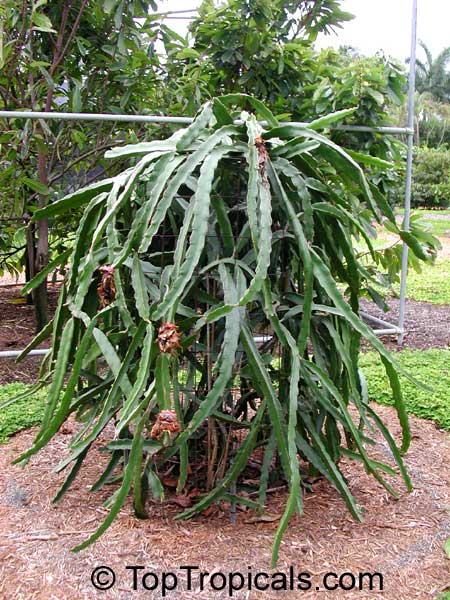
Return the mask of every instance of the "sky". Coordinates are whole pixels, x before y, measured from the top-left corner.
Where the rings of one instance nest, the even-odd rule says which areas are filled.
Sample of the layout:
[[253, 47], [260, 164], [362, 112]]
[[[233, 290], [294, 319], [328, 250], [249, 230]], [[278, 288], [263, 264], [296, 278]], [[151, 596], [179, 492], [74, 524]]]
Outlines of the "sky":
[[[344, 24], [342, 29], [335, 30], [337, 35], [321, 36], [317, 43], [319, 47], [346, 45], [354, 46], [363, 54], [371, 55], [380, 50], [402, 61], [409, 57], [410, 51], [412, 0], [343, 0], [341, 5], [342, 9], [355, 15], [355, 19]], [[450, 45], [450, 0], [418, 0], [418, 39], [423, 40], [435, 57], [444, 48]], [[201, 2], [181, 0], [162, 0], [159, 4], [159, 10], [183, 10], [196, 7]], [[169, 20], [168, 25], [181, 33], [186, 33], [187, 21], [181, 20]], [[420, 48], [417, 56], [422, 57]]]
[[[341, 8], [355, 15], [354, 20], [344, 24], [343, 28], [337, 31], [337, 35], [322, 36], [319, 42], [321, 47], [329, 45], [336, 47], [342, 44], [354, 46], [364, 54], [370, 55], [382, 50], [387, 54], [403, 61], [410, 55], [411, 33], [412, 0], [343, 0]], [[434, 56], [437, 56], [442, 49], [450, 45], [450, 0], [418, 0], [418, 39], [423, 40]], [[418, 56], [422, 51], [418, 49]]]

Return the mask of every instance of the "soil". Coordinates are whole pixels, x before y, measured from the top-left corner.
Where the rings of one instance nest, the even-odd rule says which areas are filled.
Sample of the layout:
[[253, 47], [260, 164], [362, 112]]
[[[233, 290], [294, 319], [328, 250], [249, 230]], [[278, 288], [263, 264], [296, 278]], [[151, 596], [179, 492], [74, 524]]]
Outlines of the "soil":
[[[183, 523], [172, 519], [181, 510], [170, 497], [163, 503], [150, 503], [148, 520], [136, 520], [129, 502], [105, 534], [92, 546], [76, 555], [70, 549], [84, 540], [96, 529], [107, 513], [102, 504], [112, 491], [89, 492], [87, 484], [93, 482], [101, 472], [106, 457], [94, 447], [87, 456], [80, 475], [58, 506], [51, 503], [65, 473], [56, 474], [51, 470], [65, 453], [69, 435], [58, 434], [24, 469], [10, 462], [32, 443], [34, 431], [25, 431], [16, 435], [0, 452], [0, 597], [4, 600], [90, 600], [95, 597], [110, 600], [129, 600], [133, 598], [161, 598], [161, 592], [132, 589], [132, 574], [126, 565], [139, 565], [161, 577], [161, 572], [176, 572], [181, 587], [166, 597], [180, 599], [219, 599], [228, 597], [226, 591], [212, 591], [207, 582], [204, 592], [200, 591], [198, 572], [193, 573], [194, 591], [187, 591], [186, 573], [180, 566], [198, 566], [199, 570], [214, 573], [270, 571], [270, 553], [275, 531], [286, 501], [286, 492], [279, 490], [269, 494], [266, 511], [268, 521], [260, 521], [252, 511], [238, 511], [236, 525], [231, 525], [227, 509]], [[395, 481], [401, 497], [396, 501], [366, 473], [361, 465], [344, 460], [341, 464], [351, 490], [360, 506], [365, 508], [365, 523], [354, 522], [336, 491], [324, 479], [315, 483], [312, 491], [304, 494], [304, 515], [293, 519], [283, 539], [277, 571], [288, 573], [291, 565], [296, 572], [309, 572], [313, 586], [312, 591], [236, 591], [232, 597], [239, 599], [328, 598], [335, 600], [413, 600], [431, 600], [450, 583], [449, 563], [442, 546], [450, 534], [450, 440], [434, 424], [412, 417], [413, 443], [406, 460], [415, 490], [409, 494]], [[326, 573], [382, 573], [383, 592], [377, 578], [373, 591], [317, 591], [316, 586], [323, 588], [323, 578]], [[95, 592], [90, 580], [92, 570], [100, 564], [113, 568], [117, 578], [115, 586], [107, 592]], [[396, 436], [400, 430], [394, 411], [389, 407], [376, 406], [377, 411]], [[373, 456], [386, 462], [390, 455], [387, 445], [381, 440]]]
[[[445, 305], [436, 305], [425, 302], [419, 302], [410, 299], [406, 301], [405, 317], [405, 332], [403, 347], [408, 348], [422, 350], [430, 348], [448, 348], [450, 344], [450, 308]], [[387, 302], [390, 309], [386, 314], [374, 304], [366, 299], [362, 299], [361, 308], [371, 315], [394, 325], [398, 325], [400, 301], [396, 298], [389, 298]], [[383, 336], [381, 341], [392, 350], [398, 350], [397, 336]]]
[[[21, 286], [15, 287], [0, 287], [0, 351], [21, 350], [34, 338], [36, 326], [33, 306], [28, 306], [20, 294]], [[15, 382], [33, 383], [37, 380], [41, 358], [42, 357], [30, 357], [18, 364], [11, 358], [0, 358], [0, 384]], [[49, 284], [49, 311], [51, 315], [56, 308], [59, 291], [59, 285]], [[50, 341], [46, 340], [38, 346], [38, 348], [47, 348]], [[11, 279], [4, 277], [1, 283], [11, 283]]]

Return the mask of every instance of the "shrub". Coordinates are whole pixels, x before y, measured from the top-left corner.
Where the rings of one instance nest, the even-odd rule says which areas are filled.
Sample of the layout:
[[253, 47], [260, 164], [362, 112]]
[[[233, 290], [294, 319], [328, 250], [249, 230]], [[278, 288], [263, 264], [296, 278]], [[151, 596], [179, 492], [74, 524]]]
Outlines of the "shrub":
[[413, 166], [413, 174], [412, 197], [411, 202], [413, 207], [440, 208], [446, 208], [450, 206], [450, 150], [444, 147], [437, 148], [417, 147], [415, 151]]
[[[374, 186], [369, 184], [356, 160], [317, 131], [348, 114], [346, 110], [314, 121], [309, 127], [280, 124], [263, 104], [249, 96], [231, 95], [207, 103], [191, 125], [166, 140], [116, 148], [107, 154], [133, 162], [125, 172], [78, 192], [36, 213], [38, 219], [87, 203], [76, 236], [67, 279], [52, 325], [54, 342], [43, 369], [45, 381], [51, 380], [43, 423], [33, 446], [16, 460], [22, 461], [46, 445], [72, 412], [85, 422], [70, 443], [69, 454], [56, 469], [71, 467], [57, 499], [67, 490], [99, 434], [105, 435], [110, 461], [93, 488], [98, 489], [112, 480], [121, 483], [108, 502], [110, 512], [96, 533], [74, 550], [79, 550], [96, 540], [111, 523], [131, 491], [137, 516], [146, 517], [145, 504], [148, 492], [160, 500], [164, 494], [162, 474], [176, 475], [178, 493], [189, 487], [197, 489], [197, 501], [177, 518], [190, 518], [222, 499], [263, 511], [268, 481], [275, 475], [286, 480], [290, 494], [276, 534], [272, 559], [275, 563], [282, 536], [294, 511], [302, 512], [301, 459], [335, 485], [356, 520], [362, 515], [339, 468], [339, 458], [344, 454], [361, 463], [392, 495], [398, 495], [383, 474], [395, 471], [371, 458], [365, 444], [372, 422], [386, 439], [407, 488], [412, 488], [400, 453], [408, 448], [410, 435], [394, 360], [368, 326], [358, 317], [360, 293], [373, 277], [357, 260], [351, 236], [363, 235], [371, 251], [372, 220], [386, 219], [420, 257], [426, 258], [426, 251], [414, 236], [398, 230], [392, 209]], [[403, 431], [401, 451], [367, 401], [366, 387], [358, 368], [359, 343], [363, 335], [381, 355]], [[256, 447], [262, 457], [260, 478], [252, 500], [242, 494], [241, 477]], [[230, 103], [256, 111], [267, 124], [263, 129], [253, 113], [228, 110]], [[355, 423], [348, 406], [353, 405], [359, 414]], [[261, 342], [254, 339], [263, 332], [268, 336]]]
[[[8, 437], [20, 430], [26, 428], [39, 424], [44, 413], [45, 401], [45, 388], [29, 395], [25, 395], [30, 391], [30, 386], [20, 383], [12, 383], [6, 385], [0, 386], [0, 444], [6, 442]], [[20, 395], [24, 395], [24, 398], [18, 401], [13, 399]]]

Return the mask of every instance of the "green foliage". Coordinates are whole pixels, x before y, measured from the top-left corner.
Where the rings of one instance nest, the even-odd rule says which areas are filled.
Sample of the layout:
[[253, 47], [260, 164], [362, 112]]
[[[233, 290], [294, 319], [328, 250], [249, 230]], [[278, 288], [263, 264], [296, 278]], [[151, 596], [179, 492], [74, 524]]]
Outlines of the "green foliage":
[[446, 219], [427, 218], [426, 213], [423, 218], [423, 223], [432, 234], [436, 236], [450, 237], [450, 217]]
[[[348, 124], [379, 126], [392, 124], [390, 114], [392, 107], [402, 104], [406, 83], [403, 66], [381, 55], [369, 58], [343, 51], [339, 52], [330, 49], [318, 52], [314, 49], [307, 24], [314, 21], [309, 11], [323, 11], [324, 15], [318, 22], [323, 29], [328, 20], [334, 27], [342, 17], [338, 12], [334, 13], [338, 3], [316, 2], [295, 2], [295, 10], [301, 5], [302, 11], [289, 14], [294, 4], [280, 0], [250, 3], [239, 0], [229, 0], [218, 8], [213, 8], [210, 2], [206, 3], [198, 18], [191, 26], [192, 43], [190, 47], [173, 54], [167, 67], [170, 82], [176, 81], [174, 93], [185, 100], [180, 107], [183, 112], [193, 113], [203, 101], [220, 93], [244, 92], [256, 96], [267, 104], [275, 114], [297, 121], [309, 121], [338, 110], [354, 108], [342, 122]], [[394, 138], [370, 133], [345, 133], [334, 131], [332, 139], [342, 146], [393, 162], [392, 168], [388, 170], [371, 165], [367, 169], [370, 178], [392, 201], [402, 176], [403, 144]], [[327, 4], [335, 5], [331, 11]]]
[[[110, 513], [95, 534], [75, 549], [82, 549], [97, 539], [112, 521], [129, 493], [133, 493], [136, 515], [144, 516], [147, 493], [160, 500], [164, 492], [159, 475], [169, 468], [178, 478], [178, 491], [190, 484], [190, 463], [206, 466], [196, 472], [197, 503], [178, 517], [188, 519], [227, 495], [232, 485], [240, 496], [240, 479], [256, 446], [266, 453], [265, 471], [257, 488], [261, 512], [273, 453], [277, 448], [276, 474], [287, 481], [290, 494], [275, 538], [273, 561], [277, 559], [281, 538], [294, 511], [302, 512], [300, 457], [334, 484], [356, 520], [362, 516], [339, 468], [339, 457], [349, 450], [390, 493], [397, 494], [382, 474], [393, 470], [371, 459], [366, 448], [366, 428], [372, 421], [386, 439], [408, 490], [411, 485], [400, 454], [408, 449], [410, 436], [394, 359], [359, 316], [359, 296], [373, 278], [356, 257], [351, 238], [358, 232], [371, 247], [372, 220], [385, 220], [401, 236], [388, 203], [366, 179], [357, 161], [315, 129], [344, 115], [331, 115], [310, 127], [284, 125], [257, 99], [234, 94], [215, 99], [204, 106], [192, 125], [165, 140], [122, 147], [108, 152], [110, 157], [128, 158], [130, 167], [101, 186], [70, 196], [70, 202], [86, 203], [69, 260], [70, 270], [53, 323], [52, 351], [42, 371], [51, 382], [41, 429], [32, 447], [16, 460], [23, 460], [43, 448], [73, 412], [85, 423], [69, 444], [69, 454], [56, 469], [70, 468], [58, 500], [70, 485], [91, 446], [111, 421], [110, 462], [94, 489], [106, 484], [117, 467], [119, 486], [109, 502]], [[368, 339], [382, 358], [403, 432], [401, 450], [368, 404], [357, 364], [361, 337]], [[413, 253], [425, 258], [431, 239], [405, 238]], [[65, 210], [67, 199], [40, 211], [38, 219]], [[258, 347], [253, 335], [268, 331], [271, 337]], [[348, 405], [357, 407], [359, 424], [353, 420]], [[256, 115], [240, 109], [251, 106]], [[264, 129], [257, 117], [268, 121]]]
[[[433, 232], [423, 220], [421, 211], [414, 211], [411, 215], [408, 233], [392, 225], [390, 221], [385, 221], [381, 227], [377, 226], [377, 239], [373, 245], [373, 250], [369, 249], [367, 241], [361, 237], [355, 240], [355, 246], [358, 250], [357, 258], [372, 276], [372, 282], [363, 292], [385, 311], [385, 305], [383, 296], [387, 294], [394, 295], [398, 294], [400, 283], [400, 278], [404, 240], [410, 245], [414, 239], [422, 245], [422, 252], [419, 247], [413, 252], [408, 252], [408, 263], [409, 283], [416, 277], [421, 281], [425, 280], [421, 273], [439, 273], [434, 267], [436, 258], [441, 247], [440, 242], [434, 237]], [[446, 281], [441, 281], [438, 276], [439, 285], [435, 292], [437, 297], [447, 286]]]
[[444, 102], [440, 102], [432, 98], [431, 94], [427, 93], [418, 94], [417, 92], [415, 99], [416, 127], [415, 125], [415, 144], [432, 148], [438, 148], [441, 146], [447, 147], [450, 142], [450, 104]]
[[421, 266], [420, 271], [411, 270], [408, 272], [407, 287], [407, 296], [417, 301], [423, 301], [441, 305], [450, 305], [450, 260], [441, 259], [432, 264]]
[[[172, 114], [193, 114], [205, 100], [221, 93], [247, 92], [266, 102], [275, 114], [301, 121], [311, 121], [328, 113], [348, 108], [355, 109], [344, 118], [349, 124], [388, 125], [390, 108], [401, 101], [405, 82], [403, 70], [398, 64], [383, 57], [366, 58], [347, 52], [325, 51], [317, 54], [312, 44], [318, 32], [330, 32], [352, 16], [341, 10], [338, 0], [303, 1], [265, 0], [249, 3], [242, 0], [229, 0], [219, 7], [207, 1], [200, 8], [200, 18], [192, 24], [190, 41], [183, 39], [166, 26], [162, 17], [154, 14], [143, 18], [148, 5], [136, 2], [97, 2], [81, 13], [80, 25], [70, 47], [70, 57], [60, 62], [52, 78], [57, 84], [52, 90], [52, 108], [101, 112], [160, 112]], [[129, 143], [145, 137], [147, 131], [153, 137], [167, 134], [169, 129], [119, 124], [61, 123], [49, 122], [44, 134], [37, 124], [10, 121], [3, 137], [5, 158], [0, 176], [7, 208], [13, 216], [35, 211], [38, 200], [32, 188], [22, 185], [23, 175], [36, 184], [37, 149], [45, 137], [48, 160], [47, 168], [51, 201], [87, 183], [100, 173], [117, 173], [121, 165], [102, 160], [103, 149], [120, 139]], [[53, 60], [50, 33], [30, 31], [34, 36], [20, 57], [10, 54], [4, 68], [5, 84], [14, 80], [10, 75], [19, 61], [24, 80], [34, 79], [36, 89], [32, 103], [30, 93], [17, 104], [7, 96], [8, 105], [42, 108], [49, 81], [47, 76]], [[385, 194], [391, 194], [400, 175], [401, 145], [391, 138], [369, 134], [346, 134], [335, 132], [332, 139], [345, 147], [391, 161], [397, 165], [388, 171], [373, 164], [364, 166], [370, 178]], [[50, 218], [50, 258], [62, 252], [79, 219], [79, 212], [75, 209]], [[20, 244], [11, 242], [16, 228], [11, 222], [2, 232], [4, 265], [10, 269], [23, 267], [25, 254], [24, 229], [20, 235]], [[54, 3], [40, 8], [55, 29], [62, 28], [60, 5]], [[14, 14], [20, 27], [20, 3], [9, 0], [10, 13], [5, 35], [14, 37], [15, 28], [7, 29]], [[81, 4], [77, 1], [69, 13], [65, 34], [69, 34]], [[158, 41], [162, 42], [166, 55], [163, 60], [157, 55]], [[24, 32], [30, 32], [25, 23]]]
[[448, 538], [445, 543], [444, 546], [444, 550], [448, 558], [450, 558], [450, 538]]
[[[153, 1], [129, 0], [109, 0], [61, 2], [7, 0], [2, 3], [0, 49], [0, 109], [76, 112], [135, 113], [156, 112], [162, 105], [161, 60], [154, 47], [160, 40], [167, 41], [169, 37], [160, 19], [151, 14], [151, 7], [156, 8]], [[21, 271], [27, 265], [27, 275], [32, 276], [43, 268], [50, 259], [63, 251], [76, 228], [79, 215], [76, 211], [52, 220], [27, 227], [30, 216], [38, 209], [106, 174], [111, 165], [103, 159], [104, 150], [120, 141], [132, 142], [152, 127], [130, 124], [64, 121], [25, 121], [21, 119], [2, 119], [0, 126], [0, 271]], [[50, 248], [46, 245], [49, 227]]]
[[[415, 209], [412, 213], [413, 218], [418, 217], [425, 228], [433, 235], [445, 237], [450, 236], [450, 210], [440, 209], [436, 211], [432, 211], [424, 209]], [[397, 208], [396, 212], [399, 216], [404, 214], [404, 208]]]
[[[448, 392], [450, 388], [450, 349], [433, 349], [414, 351], [407, 349], [396, 354], [397, 361], [409, 372], [414, 373], [417, 378], [431, 388], [432, 392], [420, 388], [401, 376], [401, 381], [405, 405], [409, 413], [425, 419], [434, 420], [440, 427], [450, 430], [450, 398]], [[369, 399], [382, 404], [392, 404], [389, 384], [386, 378], [382, 364], [378, 356], [373, 351], [361, 355], [360, 364], [365, 374], [368, 384]]]
[[428, 47], [422, 40], [418, 42], [425, 55], [425, 61], [416, 58], [416, 88], [418, 92], [430, 94], [435, 101], [442, 102], [449, 102], [450, 98], [450, 74], [448, 67], [450, 60], [450, 47], [444, 48], [435, 59], [433, 57]]
[[[297, 112], [294, 107], [301, 105], [304, 86], [312, 82], [310, 76], [316, 67], [317, 61], [311, 45], [319, 32], [328, 32], [353, 16], [340, 10], [338, 1], [330, 0], [292, 2], [284, 0], [262, 0], [252, 3], [235, 0], [229, 0], [218, 7], [214, 7], [211, 2], [205, 2], [200, 9], [199, 17], [191, 26], [193, 41], [192, 48], [180, 54], [178, 58], [186, 59], [186, 85], [196, 87], [191, 95], [184, 93], [191, 109], [195, 109], [205, 99], [219, 93], [246, 92], [254, 95], [269, 104], [274, 112]], [[193, 73], [197, 76], [189, 81]]]
[[[12, 403], [0, 409], [0, 444], [5, 443], [10, 436], [20, 430], [37, 425], [41, 422], [44, 412], [46, 393], [45, 388], [35, 392], [23, 399]], [[30, 390], [30, 386], [20, 383], [12, 383], [6, 385], [0, 386], [0, 406], [6, 404], [15, 397], [24, 394]]]
[[437, 208], [446, 208], [450, 206], [450, 150], [444, 147], [436, 148], [416, 147], [413, 168], [412, 206], [416, 207]]
[[[420, 59], [420, 51], [416, 63], [415, 125], [415, 144], [437, 149], [441, 145], [450, 143], [450, 73], [449, 69], [450, 53], [450, 47], [444, 48], [437, 57], [433, 57], [429, 48], [423, 41], [419, 41], [419, 45], [423, 52], [424, 60]], [[406, 122], [407, 116], [407, 103], [405, 103], [399, 117], [400, 124]]]

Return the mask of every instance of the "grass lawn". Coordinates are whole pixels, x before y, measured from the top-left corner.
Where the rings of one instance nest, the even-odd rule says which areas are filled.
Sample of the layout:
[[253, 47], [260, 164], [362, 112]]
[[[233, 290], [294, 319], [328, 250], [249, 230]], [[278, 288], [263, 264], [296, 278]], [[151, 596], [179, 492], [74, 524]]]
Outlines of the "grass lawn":
[[[417, 214], [421, 215], [421, 219], [422, 221], [433, 235], [442, 236], [450, 236], [450, 210], [437, 210], [433, 211], [425, 209], [413, 209], [411, 214]], [[404, 209], [397, 208], [395, 212], [400, 215], [404, 215]]]
[[[412, 269], [409, 270], [407, 280], [407, 297], [417, 301], [423, 301], [435, 304], [450, 304], [450, 260], [444, 260], [438, 259], [434, 265], [422, 264], [421, 273], [418, 273]], [[397, 292], [399, 292], [399, 286], [397, 286]]]
[[[430, 388], [432, 392], [421, 389], [401, 376], [403, 394], [408, 413], [413, 414], [419, 417], [433, 420], [443, 428], [450, 431], [450, 350], [440, 349], [431, 349], [424, 351], [405, 350], [394, 355], [405, 369]], [[369, 352], [361, 356], [360, 363], [368, 382], [369, 399], [384, 404], [392, 404], [392, 399], [389, 384], [384, 369], [376, 353]]]
[[[440, 427], [450, 430], [450, 350], [440, 349], [432, 349], [424, 351], [405, 350], [395, 354], [396, 358], [411, 374], [431, 388], [431, 392], [417, 387], [405, 378], [401, 377], [403, 393], [408, 412], [422, 418], [434, 420]], [[44, 388], [30, 397], [8, 406], [0, 410], [0, 443], [5, 443], [9, 436], [22, 429], [38, 424], [42, 419], [46, 392]], [[360, 364], [368, 381], [369, 399], [383, 404], [392, 404], [392, 399], [389, 384], [383, 367], [376, 353], [370, 352], [361, 355]], [[27, 390], [29, 386], [18, 383], [0, 386], [0, 404]]]
[[444, 237], [446, 236], [450, 237], [450, 215], [449, 218], [444, 220], [428, 220], [424, 216], [423, 221], [427, 226], [427, 227], [433, 235]]
[[[46, 390], [42, 389], [31, 396], [0, 409], [0, 444], [6, 442], [10, 436], [20, 430], [39, 424], [43, 416]], [[0, 406], [9, 400], [27, 391], [30, 386], [20, 383], [12, 383], [6, 385], [0, 386]]]
[[[407, 297], [414, 300], [428, 302], [435, 304], [450, 304], [450, 260], [448, 256], [448, 251], [439, 254], [435, 264], [421, 264], [421, 272], [417, 273], [413, 268], [409, 269], [407, 283]], [[415, 213], [422, 213], [424, 222], [433, 234], [444, 237], [443, 244], [447, 245], [446, 236], [450, 240], [450, 210], [436, 211], [416, 210]], [[384, 228], [378, 227], [378, 236], [373, 243], [375, 248], [392, 245], [392, 237]], [[364, 240], [357, 240], [356, 246], [362, 253], [367, 250]], [[449, 219], [427, 219], [426, 216], [435, 214], [441, 218], [444, 214]], [[394, 285], [394, 291], [399, 294], [400, 284]], [[381, 287], [380, 294], [384, 291]]]

